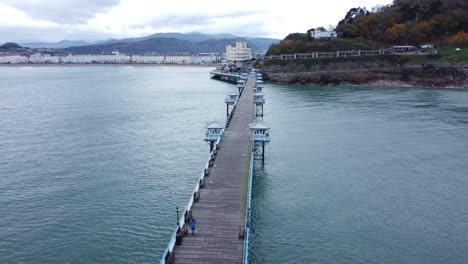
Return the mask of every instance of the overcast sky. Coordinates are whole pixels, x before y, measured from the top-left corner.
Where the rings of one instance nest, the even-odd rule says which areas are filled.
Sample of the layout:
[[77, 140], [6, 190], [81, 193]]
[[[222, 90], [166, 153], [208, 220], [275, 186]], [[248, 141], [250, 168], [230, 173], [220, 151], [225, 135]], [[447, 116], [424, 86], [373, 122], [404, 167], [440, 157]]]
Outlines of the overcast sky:
[[337, 24], [345, 15], [348, 10], [353, 7], [366, 7], [370, 9], [378, 4], [385, 5], [391, 3], [391, 0], [325, 0], [321, 1], [293, 0], [226, 0], [167, 0], [163, 1], [157, 0], [0, 0], [0, 43], [9, 41], [20, 42], [40, 41], [55, 42], [63, 39], [92, 41], [113, 38], [138, 37], [160, 32], [175, 32], [230, 33], [241, 36], [284, 38], [288, 33], [297, 32], [304, 32], [310, 28]]

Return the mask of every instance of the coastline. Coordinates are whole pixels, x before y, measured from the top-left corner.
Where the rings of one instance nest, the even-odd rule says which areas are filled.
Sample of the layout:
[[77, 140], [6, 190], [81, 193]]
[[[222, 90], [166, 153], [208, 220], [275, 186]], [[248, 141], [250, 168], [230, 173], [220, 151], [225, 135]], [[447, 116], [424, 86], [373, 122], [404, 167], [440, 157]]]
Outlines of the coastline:
[[358, 70], [343, 70], [315, 72], [279, 72], [261, 71], [264, 75], [264, 80], [273, 83], [289, 85], [303, 85], [326, 86], [357, 86], [380, 87], [404, 87], [427, 88], [458, 89], [468, 89], [468, 80], [455, 80], [449, 77], [443, 78], [436, 78], [432, 76], [423, 76], [415, 74], [410, 74], [399, 71], [385, 71], [356, 69]]
[[100, 66], [104, 67], [113, 66], [117, 67], [122, 66], [148, 67], [195, 67], [206, 68], [204, 67], [210, 68], [219, 66], [219, 64], [154, 64], [124, 63], [111, 63], [107, 64], [103, 63], [87, 63], [79, 64], [81, 63], [71, 64], [56, 64], [54, 63], [46, 64], [24, 63], [22, 64], [0, 64], [0, 67], [77, 67], [96, 66]]
[[378, 80], [374, 81], [365, 83], [348, 83], [344, 82], [339, 84], [325, 84], [309, 82], [310, 83], [287, 83], [271, 81], [267, 81], [267, 83], [282, 85], [290, 85], [313, 86], [325, 86], [334, 87], [345, 86], [366, 87], [380, 87], [397, 88], [395, 87], [404, 88], [411, 88], [434, 89], [449, 89], [464, 90], [468, 90], [468, 84], [457, 86], [452, 85], [440, 86], [428, 86], [421, 84], [410, 84], [405, 82], [394, 80]]

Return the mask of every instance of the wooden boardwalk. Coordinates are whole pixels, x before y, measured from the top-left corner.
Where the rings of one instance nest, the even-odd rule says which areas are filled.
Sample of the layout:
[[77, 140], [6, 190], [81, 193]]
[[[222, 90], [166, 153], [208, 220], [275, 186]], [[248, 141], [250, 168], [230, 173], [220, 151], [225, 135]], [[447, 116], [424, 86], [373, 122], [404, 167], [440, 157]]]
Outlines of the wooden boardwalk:
[[182, 245], [175, 247], [175, 260], [176, 264], [185, 263], [242, 263], [244, 242], [239, 236], [239, 227], [245, 225], [245, 209], [247, 185], [247, 180], [249, 167], [251, 140], [252, 133], [249, 127], [249, 123], [253, 122], [254, 109], [253, 98], [253, 89], [256, 81], [255, 77], [249, 77], [238, 103], [229, 127], [225, 130], [215, 162], [210, 171], [209, 176], [205, 178], [205, 187], [200, 191], [201, 195], [200, 201], [194, 204], [192, 208], [192, 216], [198, 222], [195, 235], [189, 234], [183, 238]]

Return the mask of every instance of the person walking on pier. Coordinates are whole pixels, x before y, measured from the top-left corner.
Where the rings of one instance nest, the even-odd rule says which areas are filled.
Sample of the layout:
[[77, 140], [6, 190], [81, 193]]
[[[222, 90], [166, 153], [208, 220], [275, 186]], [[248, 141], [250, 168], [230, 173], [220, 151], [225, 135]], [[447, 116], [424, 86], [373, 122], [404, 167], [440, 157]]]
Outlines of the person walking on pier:
[[192, 232], [192, 234], [193, 236], [196, 228], [197, 221], [196, 220], [192, 218], [191, 223], [190, 221], [190, 225]]

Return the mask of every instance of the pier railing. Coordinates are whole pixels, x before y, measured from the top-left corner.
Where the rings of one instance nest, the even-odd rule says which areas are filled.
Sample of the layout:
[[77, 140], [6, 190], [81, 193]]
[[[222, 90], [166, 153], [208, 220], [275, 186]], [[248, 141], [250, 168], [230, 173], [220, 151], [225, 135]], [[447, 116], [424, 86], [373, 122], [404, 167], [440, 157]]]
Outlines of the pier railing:
[[160, 261], [160, 264], [165, 264], [167, 259], [172, 255], [175, 247], [177, 234], [180, 228], [183, 228], [185, 224], [185, 214], [189, 212], [192, 208], [195, 199], [194, 199], [196, 195], [199, 191], [203, 182], [204, 185], [204, 178], [208, 175], [210, 166], [212, 166], [217, 153], [222, 136], [225, 130], [223, 130], [220, 138], [216, 142], [204, 167], [203, 171], [200, 175], [196, 184], [191, 194], [186, 206], [183, 211], [179, 219], [178, 224], [175, 229]]
[[243, 257], [243, 262], [244, 264], [248, 264], [249, 262], [249, 243], [251, 215], [251, 201], [252, 185], [253, 171], [254, 161], [254, 157], [253, 148], [252, 151], [250, 155], [249, 173], [248, 184], [248, 189], [246, 211], [246, 218], [244, 230], [245, 230], [244, 248]]
[[305, 59], [328, 58], [348, 57], [369, 56], [376, 56], [383, 55], [387, 52], [383, 49], [379, 49], [377, 50], [350, 50], [346, 51], [324, 52], [301, 53], [287, 54], [275, 55], [265, 56], [264, 59], [267, 60], [286, 60]]
[[236, 98], [232, 108], [228, 116], [227, 117], [226, 121], [225, 128], [228, 128], [229, 126], [236, 109], [238, 101], [239, 100], [243, 90], [245, 86], [245, 84], [244, 82], [244, 86], [241, 90], [239, 94]]
[[[183, 211], [181, 216], [168, 244], [160, 261], [160, 264], [165, 264], [169, 256], [173, 253], [176, 242], [177, 234], [180, 228], [183, 228], [185, 224], [185, 214], [191, 210], [194, 202], [194, 198], [200, 189], [200, 183], [204, 182], [204, 178], [208, 175], [210, 166], [212, 166], [218, 150], [220, 142], [224, 133], [224, 129], [223, 129], [219, 138], [215, 143], [213, 149], [210, 153], [209, 158], [204, 167], [203, 171], [200, 176], [191, 194], [186, 206]], [[228, 127], [236, 109], [237, 104], [241, 94], [241, 92], [236, 99], [226, 121], [225, 128]], [[249, 194], [248, 203], [250, 209], [250, 191], [249, 190]], [[250, 210], [248, 209], [247, 215], [250, 216]], [[253, 159], [250, 163], [252, 164]], [[249, 177], [251, 178], [251, 173]], [[249, 178], [249, 182], [251, 181]], [[250, 187], [251, 183], [249, 183]], [[247, 244], [248, 247], [248, 241]]]

